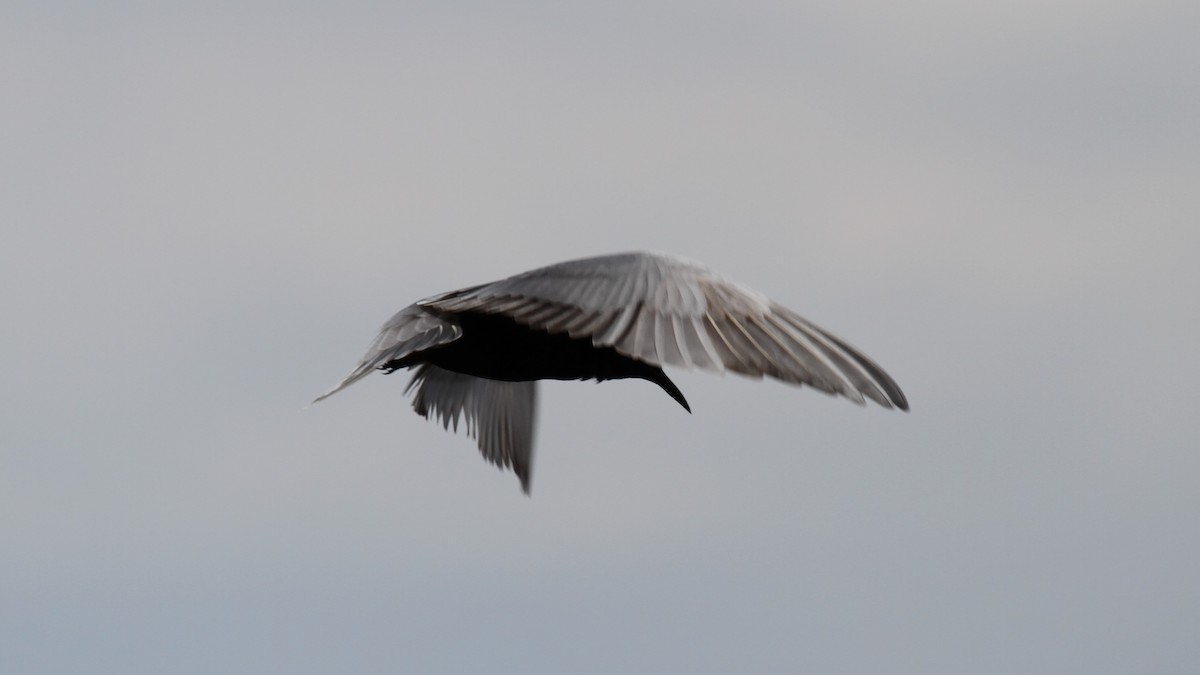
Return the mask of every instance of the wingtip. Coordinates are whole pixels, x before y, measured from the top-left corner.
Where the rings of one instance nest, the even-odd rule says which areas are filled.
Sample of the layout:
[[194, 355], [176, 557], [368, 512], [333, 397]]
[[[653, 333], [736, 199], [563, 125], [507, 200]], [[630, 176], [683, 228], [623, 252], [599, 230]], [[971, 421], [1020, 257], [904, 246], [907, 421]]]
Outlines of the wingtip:
[[324, 400], [329, 397], [341, 390], [344, 386], [340, 385], [324, 393], [312, 400], [309, 404], [310, 406]]
[[361, 365], [353, 371], [337, 385], [316, 398], [311, 402], [314, 404], [323, 400], [344, 389], [373, 372], [374, 367]]
[[889, 408], [893, 407], [905, 412], [909, 412], [909, 403], [906, 397], [897, 384], [888, 377], [885, 382], [888, 386], [881, 392]]

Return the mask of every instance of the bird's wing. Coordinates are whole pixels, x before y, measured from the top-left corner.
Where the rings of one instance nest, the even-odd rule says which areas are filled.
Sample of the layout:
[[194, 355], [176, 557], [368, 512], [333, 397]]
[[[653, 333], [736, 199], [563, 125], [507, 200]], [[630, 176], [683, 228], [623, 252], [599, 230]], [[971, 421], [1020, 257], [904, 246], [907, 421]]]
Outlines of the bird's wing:
[[315, 399], [314, 403], [328, 397], [389, 363], [426, 349], [453, 341], [461, 336], [461, 328], [456, 324], [414, 304], [399, 311], [386, 322], [354, 370], [337, 386]]
[[648, 253], [628, 253], [559, 263], [495, 282], [423, 300], [419, 305], [446, 312], [473, 311], [506, 315], [525, 326], [589, 338], [596, 346], [609, 346], [626, 356], [658, 366], [669, 365], [723, 372], [729, 370], [752, 377], [768, 376], [844, 396], [860, 404], [868, 397], [883, 406], [907, 409], [907, 401], [896, 383], [876, 364], [847, 343], [755, 291], [719, 276], [701, 265], [683, 259]]
[[447, 429], [453, 425], [456, 432], [460, 416], [464, 421], [467, 433], [476, 439], [482, 455], [490, 462], [501, 468], [511, 467], [521, 481], [523, 491], [528, 494], [530, 490], [536, 404], [536, 381], [508, 382], [485, 379], [453, 372], [428, 364], [422, 364], [416, 371], [405, 392], [415, 390], [413, 405], [416, 412], [426, 418], [434, 417]]

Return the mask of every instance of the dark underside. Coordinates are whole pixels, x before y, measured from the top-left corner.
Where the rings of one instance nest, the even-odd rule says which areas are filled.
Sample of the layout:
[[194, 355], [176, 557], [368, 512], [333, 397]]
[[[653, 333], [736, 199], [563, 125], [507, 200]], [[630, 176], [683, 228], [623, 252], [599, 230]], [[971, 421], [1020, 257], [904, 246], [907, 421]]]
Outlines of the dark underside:
[[611, 347], [596, 347], [589, 338], [573, 338], [565, 333], [551, 333], [526, 327], [505, 316], [466, 312], [445, 317], [461, 325], [463, 336], [453, 342], [385, 364], [383, 368], [390, 371], [423, 363], [430, 363], [447, 370], [488, 379], [506, 381], [529, 381], [543, 379], [571, 380], [640, 378], [655, 382], [686, 409], [691, 410], [682, 394], [659, 367], [624, 356]]

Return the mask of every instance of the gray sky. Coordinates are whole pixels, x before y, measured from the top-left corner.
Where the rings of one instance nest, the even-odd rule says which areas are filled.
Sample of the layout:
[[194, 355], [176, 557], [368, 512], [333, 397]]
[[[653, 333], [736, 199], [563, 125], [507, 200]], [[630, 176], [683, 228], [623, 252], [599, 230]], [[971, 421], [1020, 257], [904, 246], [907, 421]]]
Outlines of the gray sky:
[[[1196, 672], [1200, 667], [1200, 429], [1196, 409], [1200, 215], [1200, 7], [1193, 2], [1020, 0], [1002, 3], [758, 2], [457, 3], [6, 3], [0, 13], [0, 223], [0, 304], [7, 322], [0, 358], [0, 672], [1046, 673]], [[406, 376], [374, 376], [318, 406], [303, 407], [350, 369], [383, 320], [411, 300], [568, 258], [629, 249], [663, 250], [699, 259], [847, 338], [885, 366], [909, 394], [911, 414], [859, 407], [785, 384], [672, 372], [697, 413], [690, 416], [649, 383], [550, 383], [544, 387], [533, 499], [479, 457], [471, 442], [415, 417], [402, 394]]]

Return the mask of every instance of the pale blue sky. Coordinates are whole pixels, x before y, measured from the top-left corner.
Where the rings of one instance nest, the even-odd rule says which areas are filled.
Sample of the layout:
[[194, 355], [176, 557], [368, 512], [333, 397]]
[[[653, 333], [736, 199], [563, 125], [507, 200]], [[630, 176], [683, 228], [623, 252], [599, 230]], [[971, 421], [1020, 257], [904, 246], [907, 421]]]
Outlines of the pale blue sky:
[[[525, 673], [1188, 673], [1200, 670], [1200, 428], [1196, 408], [1200, 216], [1200, 9], [1191, 2], [756, 2], [464, 3], [8, 3], [0, 11], [0, 223], [0, 304], [7, 322], [0, 363], [0, 672], [122, 673], [520, 672]], [[627, 249], [660, 249], [700, 260], [846, 337], [889, 369], [913, 403], [909, 415], [855, 405], [777, 383], [671, 372], [696, 411], [690, 416], [648, 383], [548, 383], [543, 392], [533, 497], [479, 458], [471, 442], [415, 417], [402, 393], [405, 375], [374, 376], [316, 407], [303, 407], [350, 369], [384, 318], [414, 299], [564, 259]]]

